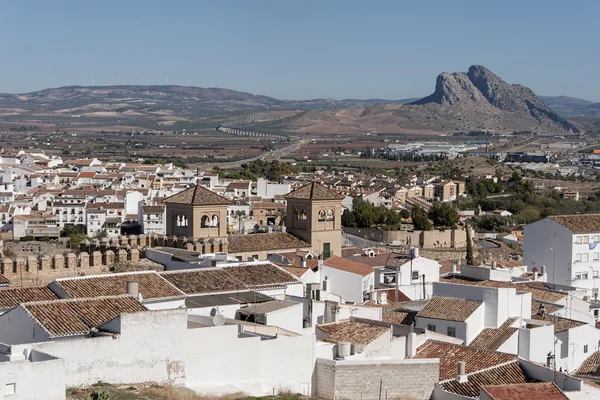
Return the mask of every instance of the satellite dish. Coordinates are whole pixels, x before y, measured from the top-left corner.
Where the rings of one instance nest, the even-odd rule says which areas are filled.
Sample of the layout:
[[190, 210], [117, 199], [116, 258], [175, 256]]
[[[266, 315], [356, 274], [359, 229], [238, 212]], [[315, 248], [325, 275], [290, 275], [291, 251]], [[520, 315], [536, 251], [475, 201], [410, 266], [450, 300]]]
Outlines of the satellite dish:
[[214, 326], [223, 326], [225, 322], [225, 317], [221, 314], [215, 314], [212, 321]]

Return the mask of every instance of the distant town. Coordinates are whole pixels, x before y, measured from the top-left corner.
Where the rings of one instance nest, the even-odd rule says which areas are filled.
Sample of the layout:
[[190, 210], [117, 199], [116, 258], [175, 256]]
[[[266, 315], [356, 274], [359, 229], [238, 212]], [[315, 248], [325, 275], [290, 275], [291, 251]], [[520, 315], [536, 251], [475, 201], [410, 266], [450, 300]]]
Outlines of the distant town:
[[[437, 169], [394, 170], [390, 173], [326, 168], [300, 169], [288, 162], [253, 160], [232, 170], [191, 168], [170, 163], [118, 162], [91, 157], [68, 158], [24, 151], [0, 153], [2, 257], [0, 261], [0, 367], [6, 397], [59, 399], [117, 395], [123, 386], [140, 395], [154, 391], [188, 390], [205, 395], [296, 396], [323, 398], [497, 399], [503, 392], [548, 398], [590, 399], [600, 397], [598, 363], [600, 359], [600, 307], [597, 280], [600, 276], [600, 214], [581, 214], [578, 207], [595, 208], [594, 194], [564, 187], [548, 186], [552, 179], [528, 177], [529, 165], [544, 166], [552, 163], [548, 156], [509, 152], [500, 159], [488, 148], [480, 154], [470, 154], [490, 143], [456, 146], [439, 143], [388, 146], [366, 152], [371, 156], [399, 157], [404, 154], [439, 157]], [[554, 177], [586, 176], [581, 161], [566, 169], [553, 171]], [[490, 174], [458, 168], [474, 161], [489, 166]]]

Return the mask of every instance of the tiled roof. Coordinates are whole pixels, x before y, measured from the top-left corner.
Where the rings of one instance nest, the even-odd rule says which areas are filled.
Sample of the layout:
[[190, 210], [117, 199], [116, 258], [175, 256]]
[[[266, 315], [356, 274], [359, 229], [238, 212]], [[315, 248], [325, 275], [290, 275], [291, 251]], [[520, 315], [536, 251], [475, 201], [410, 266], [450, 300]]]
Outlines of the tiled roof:
[[410, 313], [403, 311], [395, 311], [391, 309], [382, 309], [382, 321], [385, 322], [395, 324], [410, 325], [414, 320], [414, 313], [412, 317]]
[[195, 294], [226, 292], [251, 289], [297, 283], [298, 281], [296, 277], [271, 263], [263, 263], [261, 264], [248, 264], [234, 267], [214, 268], [209, 268], [164, 272], [160, 275], [188, 295]]
[[166, 207], [163, 205], [158, 206], [142, 206], [142, 209], [144, 213], [149, 213], [147, 214], [154, 213], [163, 213], [163, 212], [165, 208]]
[[478, 372], [470, 374], [467, 373], [468, 377], [468, 381], [463, 383], [458, 382], [454, 378], [444, 382], [440, 382], [441, 387], [445, 390], [460, 395], [474, 398], [479, 396], [481, 387], [489, 385], [504, 385], [525, 384], [531, 381], [531, 380], [520, 367], [517, 361], [513, 361], [501, 365]]
[[392, 253], [385, 252], [385, 253], [376, 254], [372, 257], [362, 254], [357, 256], [353, 255], [347, 258], [347, 259], [367, 265], [371, 267], [377, 267], [386, 266], [388, 259], [392, 257]]
[[559, 317], [549, 317], [551, 318], [546, 317], [546, 320], [554, 321], [555, 327], [555, 333], [563, 332], [569, 329], [575, 328], [580, 326], [587, 325], [585, 322], [578, 321], [570, 319]]
[[187, 189], [165, 199], [163, 202], [166, 203], [186, 204], [193, 205], [226, 205], [231, 204], [229, 200], [199, 185]]
[[[10, 282], [10, 280], [5, 276], [1, 274], [0, 275], [0, 285], [8, 285]], [[0, 211], [1, 213], [1, 209]]]
[[300, 277], [310, 270], [309, 268], [296, 267], [285, 265], [279, 265], [281, 268], [290, 273], [298, 277]]
[[587, 233], [600, 232], [600, 214], [577, 214], [573, 215], [560, 215], [547, 217], [554, 221], [572, 231], [575, 233]]
[[318, 267], [318, 259], [315, 255], [308, 259], [306, 259], [307, 251], [299, 251], [301, 252], [295, 251], [297, 252], [289, 252], [277, 253], [281, 256], [288, 260], [291, 266], [296, 267], [301, 267], [303, 257], [305, 258], [306, 264], [306, 268], [314, 268]]
[[126, 281], [137, 281], [139, 290], [143, 300], [176, 298], [185, 296], [184, 294], [162, 277], [153, 271], [144, 272], [124, 273], [71, 278], [63, 278], [55, 280], [51, 285], [55, 285], [62, 289], [69, 298], [91, 298], [99, 296], [116, 296], [126, 294]]
[[516, 318], [508, 318], [499, 328], [486, 328], [468, 345], [472, 347], [485, 349], [495, 351], [513, 335], [518, 329], [510, 326], [516, 321]]
[[40, 301], [56, 300], [57, 297], [51, 290], [44, 286], [39, 287], [17, 288], [6, 288], [0, 289], [0, 309], [6, 309], [15, 307], [22, 303]]
[[569, 398], [556, 386], [555, 382], [538, 382], [536, 383], [514, 384], [491, 386], [483, 386], [482, 389], [494, 400], [528, 400], [532, 399], [555, 400], [564, 400]]
[[482, 302], [453, 298], [440, 297], [434, 296], [427, 304], [417, 315], [417, 317], [463, 322], [470, 317], [475, 310], [481, 306]]
[[440, 359], [440, 380], [445, 380], [453, 378], [457, 372], [457, 364], [460, 360], [465, 362], [466, 373], [469, 374], [505, 363], [512, 361], [516, 361], [517, 356], [508, 354], [474, 348], [470, 347], [431, 340], [427, 340], [424, 344], [419, 347], [416, 354], [415, 359], [421, 359], [436, 358]]
[[283, 196], [287, 199], [293, 199], [316, 200], [341, 200], [345, 197], [332, 190], [327, 188], [315, 182], [312, 182], [297, 189]]
[[276, 208], [278, 209], [282, 209], [286, 208], [286, 205], [282, 203], [276, 202], [256, 202], [251, 204], [252, 208], [255, 209], [272, 209]]
[[481, 281], [471, 279], [458, 276], [454, 276], [450, 277], [440, 277], [440, 282], [467, 285], [500, 288], [515, 288], [517, 291], [528, 292], [532, 293], [532, 298], [535, 299], [555, 303], [564, 299], [567, 295], [566, 293], [555, 291], [548, 289], [540, 289], [537, 285], [517, 284], [511, 282], [493, 281], [489, 280]]
[[272, 233], [264, 233], [241, 235], [232, 235], [228, 236], [228, 251], [231, 253], [239, 253], [256, 251], [271, 250], [287, 249], [310, 248], [310, 244], [286, 232], [276, 232]]
[[124, 313], [130, 313], [146, 311], [146, 308], [131, 296], [120, 296], [118, 297], [100, 297], [91, 299], [60, 300], [40, 302], [25, 303], [21, 305], [52, 337], [87, 334], [91, 328], [97, 328]]
[[577, 370], [573, 375], [578, 377], [585, 378], [593, 379], [597, 380], [600, 379], [600, 352], [595, 352], [588, 357]]
[[363, 276], [373, 273], [373, 268], [367, 265], [354, 261], [336, 256], [333, 256], [324, 261], [324, 265], [328, 267]]
[[328, 335], [325, 341], [332, 343], [347, 342], [366, 345], [387, 332], [389, 332], [389, 328], [360, 322], [342, 321], [344, 322], [333, 323], [329, 323], [317, 325], [317, 329]]
[[[540, 309], [540, 305], [543, 304], [547, 316], [552, 314], [557, 311], [563, 308], [559, 306], [554, 304], [546, 303], [538, 301], [532, 301], [531, 306], [531, 312], [532, 318], [537, 319], [541, 319], [541, 317], [542, 316], [538, 316], [538, 313]], [[540, 317], [540, 318], [536, 318], [536, 317]]]

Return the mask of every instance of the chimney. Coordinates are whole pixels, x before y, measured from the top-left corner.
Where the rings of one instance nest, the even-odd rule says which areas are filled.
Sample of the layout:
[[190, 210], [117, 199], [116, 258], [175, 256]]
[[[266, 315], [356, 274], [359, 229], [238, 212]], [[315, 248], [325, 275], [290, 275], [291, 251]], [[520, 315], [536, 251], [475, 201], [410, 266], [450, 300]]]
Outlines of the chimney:
[[466, 363], [463, 361], [459, 361], [457, 364], [457, 375], [455, 378], [456, 381], [460, 383], [466, 383], [468, 380], [466, 373]]
[[497, 263], [496, 261], [492, 261], [491, 269], [495, 269], [493, 270], [497, 269]]
[[307, 264], [306, 259], [307, 258], [303, 257], [301, 259], [301, 267], [303, 268], [307, 268]]
[[411, 332], [407, 335], [406, 344], [406, 358], [412, 358], [416, 355], [417, 351], [417, 334], [413, 332]]
[[546, 270], [546, 266], [544, 265], [543, 264], [540, 268], [540, 272], [539, 277], [543, 282], [546, 282], [547, 280]]
[[126, 282], [126, 288], [127, 294], [132, 296], [136, 299], [140, 298], [139, 297], [139, 286], [138, 281], [133, 280], [129, 280], [127, 281]]
[[538, 269], [537, 267], [533, 267], [532, 272], [533, 281], [537, 281], [538, 279]]
[[453, 274], [457, 273], [457, 264], [453, 264], [452, 267], [452, 273], [455, 273]]

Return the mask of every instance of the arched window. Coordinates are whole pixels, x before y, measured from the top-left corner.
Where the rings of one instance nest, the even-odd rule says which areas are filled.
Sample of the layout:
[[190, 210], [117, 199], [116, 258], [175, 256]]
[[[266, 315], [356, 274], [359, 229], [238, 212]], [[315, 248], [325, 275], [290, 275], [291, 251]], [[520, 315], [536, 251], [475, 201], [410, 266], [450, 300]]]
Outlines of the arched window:
[[173, 219], [173, 224], [175, 227], [179, 227], [181, 223], [180, 216], [179, 214], [174, 214]]
[[300, 220], [300, 210], [296, 208], [295, 208], [293, 213], [294, 215], [294, 219], [296, 220]]
[[213, 215], [211, 219], [211, 226], [214, 227], [218, 227], [219, 225], [219, 219], [218, 215]]
[[300, 219], [302, 220], [306, 220], [307, 218], [306, 210], [305, 209], [301, 209], [300, 214]]
[[319, 210], [318, 215], [318, 220], [319, 222], [323, 222], [326, 221], [326, 211], [324, 210]]
[[201, 228], [206, 228], [210, 227], [210, 225], [211, 221], [209, 216], [205, 215], [201, 217]]
[[188, 225], [188, 219], [186, 215], [182, 215], [181, 218], [181, 225], [179, 226], [187, 227]]
[[328, 209], [326, 213], [326, 220], [328, 221], [332, 221], [334, 220], [334, 216], [335, 214], [333, 209]]

